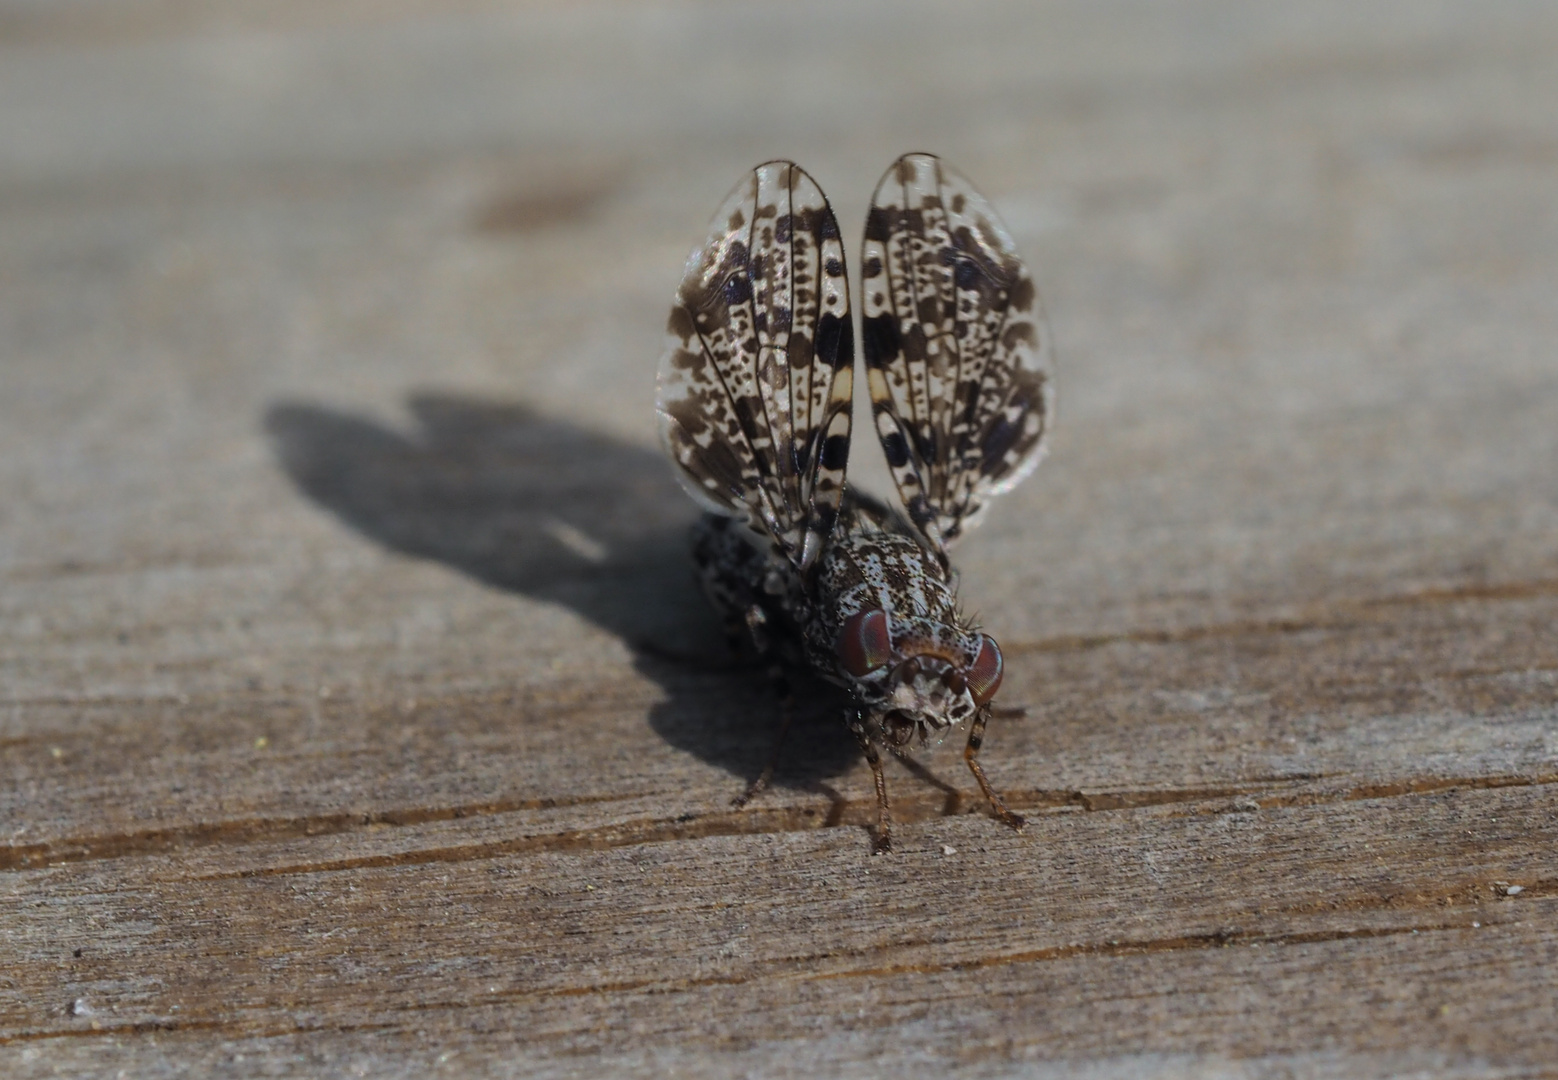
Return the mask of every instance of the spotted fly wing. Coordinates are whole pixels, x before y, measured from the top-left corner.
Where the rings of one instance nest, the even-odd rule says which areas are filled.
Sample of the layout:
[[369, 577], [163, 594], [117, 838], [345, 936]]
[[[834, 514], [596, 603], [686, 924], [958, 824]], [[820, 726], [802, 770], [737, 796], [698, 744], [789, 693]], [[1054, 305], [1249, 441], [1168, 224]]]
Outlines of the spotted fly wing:
[[658, 400], [662, 437], [685, 489], [706, 509], [739, 518], [774, 541], [796, 568], [810, 568], [834, 524], [843, 490], [849, 448], [853, 375], [853, 341], [844, 255], [837, 223], [828, 201], [814, 180], [790, 161], [761, 164], [730, 193], [713, 220], [707, 242], [690, 257], [668, 321], [669, 343], [659, 369]]
[[987, 202], [962, 175], [931, 154], [907, 154], [892, 165], [879, 183], [868, 215], [862, 254], [863, 347], [876, 429], [908, 515], [934, 549], [944, 553], [979, 519], [991, 498], [1015, 486], [1037, 465], [1053, 411], [1048, 334], [1033, 284], [1012, 239]]

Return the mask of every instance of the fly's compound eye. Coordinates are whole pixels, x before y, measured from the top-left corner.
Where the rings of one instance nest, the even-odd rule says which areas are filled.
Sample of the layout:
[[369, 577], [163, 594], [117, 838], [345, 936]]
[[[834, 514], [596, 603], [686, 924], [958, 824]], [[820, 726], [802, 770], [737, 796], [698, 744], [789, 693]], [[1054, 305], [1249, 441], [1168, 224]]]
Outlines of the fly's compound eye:
[[844, 624], [836, 644], [836, 651], [843, 669], [852, 676], [860, 678], [884, 666], [891, 659], [891, 643], [887, 613], [880, 609], [869, 609], [849, 617]]
[[966, 686], [975, 704], [982, 706], [992, 699], [1000, 686], [1003, 674], [1003, 662], [1001, 653], [994, 639], [987, 635], [982, 635], [980, 649], [973, 663], [965, 672]]

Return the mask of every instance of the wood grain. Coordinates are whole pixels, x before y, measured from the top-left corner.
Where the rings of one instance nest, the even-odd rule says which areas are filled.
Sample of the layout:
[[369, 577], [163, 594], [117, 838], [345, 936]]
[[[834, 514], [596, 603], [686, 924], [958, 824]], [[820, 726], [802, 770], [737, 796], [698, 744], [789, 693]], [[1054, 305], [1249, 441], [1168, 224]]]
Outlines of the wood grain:
[[[0, 1074], [55, 1075], [1558, 1076], [1558, 424], [1556, 18], [1545, 8], [1363, 4], [878, 6], [724, 9], [639, 5], [86, 3], [0, 6]], [[912, 147], [940, 151], [982, 184], [1029, 256], [1056, 330], [1060, 408], [1053, 456], [957, 554], [965, 598], [1004, 645], [1008, 716], [991, 726], [982, 761], [1027, 830], [994, 822], [953, 746], [890, 767], [897, 851], [871, 858], [872, 784], [826, 690], [811, 687], [773, 789], [739, 812], [730, 803], [766, 760], [776, 712], [761, 675], [728, 659], [687, 565], [689, 506], [655, 445], [651, 384], [666, 304], [704, 216], [743, 168], [780, 154], [804, 161], [852, 230], [880, 167]], [[852, 472], [880, 488], [886, 470], [869, 456]]]

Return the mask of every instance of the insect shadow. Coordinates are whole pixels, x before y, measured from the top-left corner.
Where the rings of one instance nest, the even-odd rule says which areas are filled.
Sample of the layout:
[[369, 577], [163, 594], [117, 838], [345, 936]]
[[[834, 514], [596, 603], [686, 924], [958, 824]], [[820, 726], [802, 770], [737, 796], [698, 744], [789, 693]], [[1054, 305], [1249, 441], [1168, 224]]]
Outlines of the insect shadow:
[[[650, 726], [670, 744], [745, 779], [755, 778], [768, 758], [777, 731], [778, 711], [761, 669], [729, 655], [692, 570], [687, 531], [697, 512], [674, 480], [662, 454], [511, 404], [433, 393], [417, 393], [407, 400], [414, 427], [406, 431], [316, 404], [279, 401], [268, 408], [264, 424], [283, 469], [304, 494], [358, 532], [390, 550], [443, 563], [487, 585], [567, 607], [631, 646], [637, 670], [661, 686], [667, 698], [650, 711]], [[842, 698], [821, 684], [802, 687], [797, 717], [773, 783], [837, 796], [824, 781], [847, 770], [859, 754], [839, 716]]]

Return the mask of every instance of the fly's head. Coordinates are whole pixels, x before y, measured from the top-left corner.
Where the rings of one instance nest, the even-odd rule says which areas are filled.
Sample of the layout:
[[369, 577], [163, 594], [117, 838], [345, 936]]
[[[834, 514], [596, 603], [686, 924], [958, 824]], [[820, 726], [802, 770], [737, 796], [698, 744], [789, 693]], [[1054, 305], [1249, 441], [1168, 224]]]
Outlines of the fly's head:
[[999, 647], [989, 635], [927, 618], [891, 616], [879, 607], [855, 613], [845, 621], [835, 645], [838, 667], [857, 699], [869, 713], [878, 734], [891, 747], [939, 742], [947, 733], [987, 707], [1001, 684], [1003, 665]]

